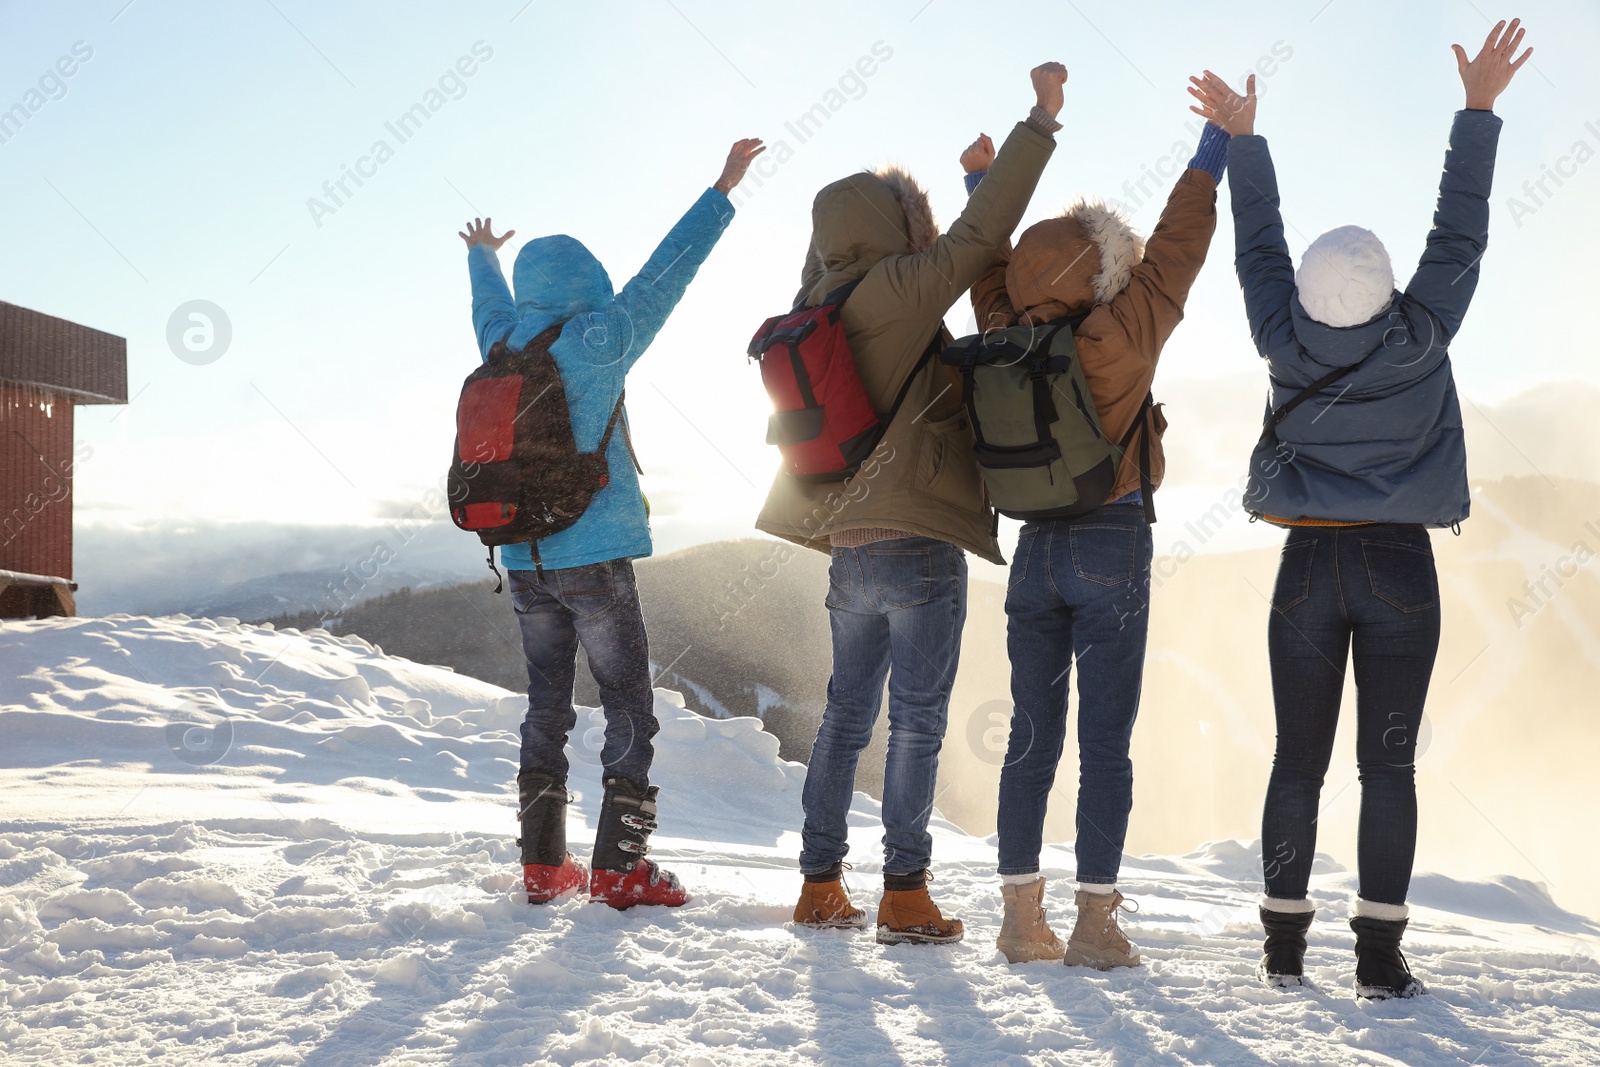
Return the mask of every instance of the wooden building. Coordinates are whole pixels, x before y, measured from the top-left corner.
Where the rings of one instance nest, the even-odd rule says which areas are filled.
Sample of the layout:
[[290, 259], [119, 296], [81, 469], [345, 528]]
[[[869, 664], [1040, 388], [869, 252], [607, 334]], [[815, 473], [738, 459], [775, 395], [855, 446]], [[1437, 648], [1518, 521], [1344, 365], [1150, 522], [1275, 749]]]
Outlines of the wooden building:
[[126, 346], [125, 339], [0, 301], [0, 619], [74, 614], [72, 473], [80, 461], [74, 450], [74, 408], [80, 404], [127, 403]]

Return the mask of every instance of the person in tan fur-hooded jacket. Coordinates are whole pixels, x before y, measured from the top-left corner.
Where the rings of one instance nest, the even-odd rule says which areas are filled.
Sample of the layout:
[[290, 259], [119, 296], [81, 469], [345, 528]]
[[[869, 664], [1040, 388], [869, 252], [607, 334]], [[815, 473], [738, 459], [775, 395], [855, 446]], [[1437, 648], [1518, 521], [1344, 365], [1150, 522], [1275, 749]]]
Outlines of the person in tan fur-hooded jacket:
[[794, 922], [809, 926], [863, 926], [866, 915], [851, 904], [841, 879], [857, 759], [869, 740], [888, 684], [889, 741], [884, 780], [884, 891], [877, 914], [879, 942], [951, 942], [962, 938], [961, 922], [941, 915], [925, 888], [933, 843], [927, 829], [966, 608], [966, 550], [1001, 563], [993, 519], [971, 450], [973, 439], [955, 374], [936, 360], [918, 363], [943, 331], [943, 315], [977, 279], [1018, 224], [1052, 150], [1067, 72], [1060, 64], [1045, 64], [1031, 72], [1038, 105], [1012, 132], [994, 162], [990, 177], [947, 233], [939, 234], [922, 189], [904, 172], [893, 169], [850, 175], [820, 190], [813, 205], [813, 233], [799, 301], [813, 306], [845, 282], [860, 282], [841, 307], [840, 319], [865, 390], [878, 412], [888, 412], [904, 383], [909, 391], [872, 456], [845, 482], [815, 483], [779, 473], [757, 523], [761, 530], [831, 555], [829, 608], [834, 657], [825, 711], [812, 752], [802, 799], [805, 814], [800, 862], [804, 883]]
[[[1012, 251], [1004, 248], [971, 290], [980, 330], [1072, 320], [1077, 353], [1107, 440], [1118, 442], [1142, 419], [1145, 441], [1127, 448], [1114, 486], [1103, 507], [1076, 518], [1028, 522], [1022, 527], [1013, 561], [1006, 603], [1014, 710], [998, 805], [999, 866], [1005, 910], [998, 946], [1011, 962], [1063, 958], [1067, 964], [1105, 968], [1137, 965], [1141, 959], [1118, 925], [1117, 878], [1132, 800], [1131, 734], [1138, 707], [1147, 636], [1153, 512], [1141, 486], [1158, 487], [1165, 469], [1160, 443], [1166, 420], [1148, 398], [1162, 348], [1177, 325], [1214, 233], [1216, 191], [1226, 160], [1228, 135], [1208, 124], [1190, 166], [1179, 176], [1152, 235], [1144, 241], [1121, 213], [1098, 201], [1079, 200], [1060, 215], [1027, 228]], [[1077, 923], [1064, 947], [1043, 919], [1044, 879], [1038, 871], [1044, 819], [1064, 741], [1070, 671], [1078, 659], [1080, 780], [1077, 813]], [[981, 195], [993, 149], [984, 136], [961, 156], [970, 193]]]

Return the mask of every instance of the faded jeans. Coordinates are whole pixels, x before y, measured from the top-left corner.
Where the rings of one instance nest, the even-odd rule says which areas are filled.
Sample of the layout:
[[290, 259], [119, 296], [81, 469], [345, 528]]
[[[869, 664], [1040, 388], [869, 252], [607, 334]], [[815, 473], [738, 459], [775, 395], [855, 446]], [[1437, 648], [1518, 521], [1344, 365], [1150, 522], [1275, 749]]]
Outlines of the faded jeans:
[[1101, 884], [1116, 883], [1132, 805], [1133, 772], [1129, 749], [1140, 700], [1148, 630], [1152, 536], [1141, 505], [1109, 505], [1079, 518], [1028, 523], [1022, 528], [1010, 573], [1006, 607], [1014, 708], [1005, 763], [1002, 767], [997, 820], [1000, 874], [1026, 874], [1038, 871], [1047, 804], [1064, 747], [1072, 666], [1077, 664], [1079, 775], [1075, 846], [1078, 882]]
[[912, 873], [929, 867], [933, 842], [927, 829], [935, 798], [935, 782], [966, 612], [967, 563], [960, 548], [927, 537], [910, 537], [833, 550], [827, 603], [832, 631], [833, 663], [825, 711], [812, 752], [802, 798], [805, 815], [799, 869], [807, 875], [828, 871], [848, 854], [847, 823], [859, 754], [870, 740], [888, 680], [889, 735], [882, 807], [885, 873]]
[[646, 634], [631, 560], [621, 559], [577, 567], [539, 571], [509, 570], [508, 575], [529, 674], [529, 709], [521, 729], [521, 771], [537, 770], [565, 780], [569, 769], [564, 747], [577, 719], [572, 703], [577, 649], [581, 643], [599, 690], [606, 721], [601, 759], [606, 777], [621, 776], [647, 788], [653, 756], [652, 739], [659, 728], [654, 712]]

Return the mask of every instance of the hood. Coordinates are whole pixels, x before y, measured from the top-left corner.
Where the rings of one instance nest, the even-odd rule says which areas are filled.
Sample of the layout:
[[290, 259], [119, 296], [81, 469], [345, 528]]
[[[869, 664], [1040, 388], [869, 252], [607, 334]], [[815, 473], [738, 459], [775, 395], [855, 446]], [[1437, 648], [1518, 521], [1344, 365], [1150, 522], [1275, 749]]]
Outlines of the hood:
[[932, 245], [939, 232], [926, 193], [908, 173], [895, 166], [850, 175], [823, 188], [814, 199], [812, 249], [826, 274], [844, 274], [859, 278], [875, 263], [888, 256], [922, 252]]
[[1108, 303], [1127, 287], [1134, 269], [1143, 259], [1144, 241], [1122, 213], [1099, 201], [1077, 201], [1056, 218], [1044, 220], [1028, 228], [1018, 241], [1006, 273], [1007, 293], [1014, 307], [1036, 321], [1049, 321], [1082, 313], [1096, 305]]
[[513, 275], [516, 305], [520, 318], [545, 317], [552, 323], [603, 307], [613, 299], [612, 283], [602, 265], [582, 243], [567, 235], [538, 237], [524, 245], [516, 258]]
[[[1333, 368], [1365, 360], [1384, 345], [1392, 326], [1383, 313], [1399, 303], [1402, 294], [1391, 290], [1379, 309], [1365, 321], [1348, 327], [1335, 327], [1314, 317], [1303, 304], [1297, 291], [1289, 304], [1296, 342], [1317, 362]], [[1401, 369], [1409, 364], [1409, 358], [1390, 362]], [[1402, 380], [1410, 380], [1408, 375], [1402, 375]]]
[[1379, 238], [1370, 231], [1356, 226], [1343, 226], [1324, 233], [1307, 248], [1296, 276], [1297, 295], [1306, 314], [1316, 321], [1335, 328], [1346, 328], [1369, 322], [1389, 306], [1395, 283], [1390, 257]]

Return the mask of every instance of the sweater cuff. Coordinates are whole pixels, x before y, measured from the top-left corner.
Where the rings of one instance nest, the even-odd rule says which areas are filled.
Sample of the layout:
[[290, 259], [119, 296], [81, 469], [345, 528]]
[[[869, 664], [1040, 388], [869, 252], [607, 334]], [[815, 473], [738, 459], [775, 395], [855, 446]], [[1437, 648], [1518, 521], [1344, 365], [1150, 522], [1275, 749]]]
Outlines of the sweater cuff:
[[964, 182], [967, 194], [971, 196], [986, 175], [987, 171], [978, 171], [964, 174]]
[[1046, 136], [1052, 136], [1058, 131], [1063, 129], [1063, 125], [1050, 116], [1041, 106], [1035, 104], [1024, 123]]
[[1205, 170], [1211, 174], [1217, 183], [1221, 183], [1228, 156], [1228, 146], [1231, 140], [1231, 136], [1215, 124], [1207, 123], [1202, 132], [1196, 152], [1188, 164], [1189, 168], [1196, 168]]

